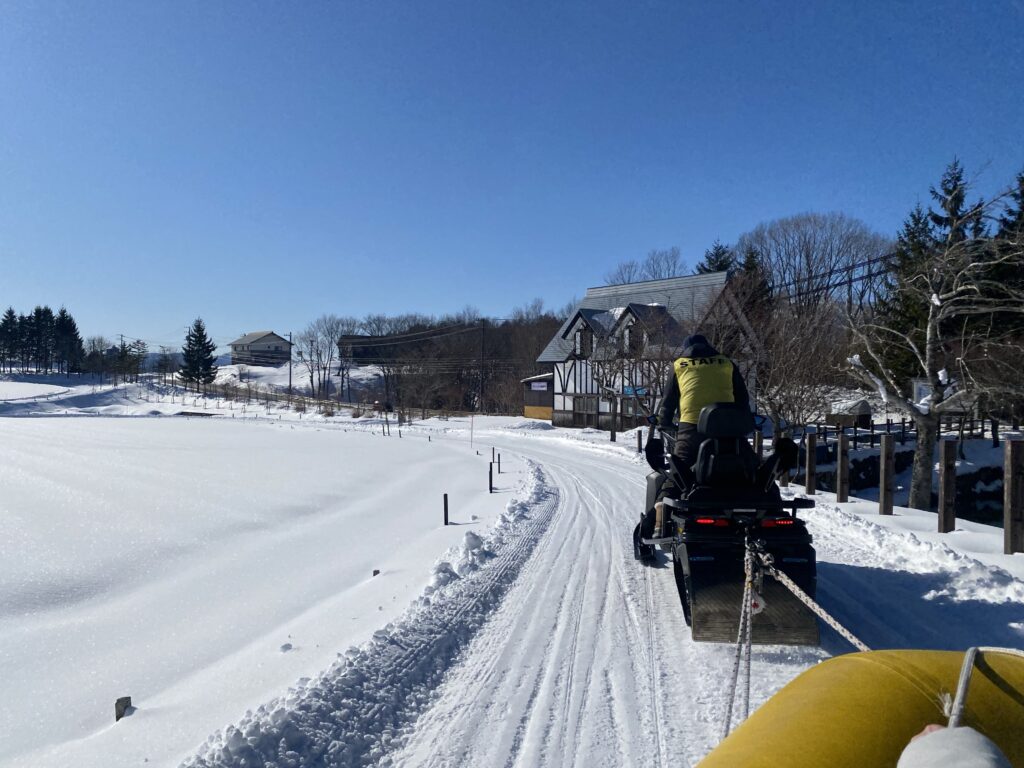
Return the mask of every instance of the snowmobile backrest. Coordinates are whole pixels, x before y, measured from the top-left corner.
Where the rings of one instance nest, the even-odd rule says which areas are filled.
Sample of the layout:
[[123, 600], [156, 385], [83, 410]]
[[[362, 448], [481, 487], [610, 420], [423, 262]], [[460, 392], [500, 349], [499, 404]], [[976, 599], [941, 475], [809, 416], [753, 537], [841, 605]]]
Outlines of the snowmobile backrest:
[[736, 438], [709, 438], [703, 441], [699, 449], [697, 461], [694, 468], [698, 485], [720, 488], [733, 487], [747, 488], [753, 486], [757, 468], [757, 459], [743, 436]]
[[755, 427], [753, 416], [747, 408], [731, 403], [717, 403], [703, 407], [701, 411], [698, 423], [698, 431], [712, 438], [742, 438], [754, 431]]

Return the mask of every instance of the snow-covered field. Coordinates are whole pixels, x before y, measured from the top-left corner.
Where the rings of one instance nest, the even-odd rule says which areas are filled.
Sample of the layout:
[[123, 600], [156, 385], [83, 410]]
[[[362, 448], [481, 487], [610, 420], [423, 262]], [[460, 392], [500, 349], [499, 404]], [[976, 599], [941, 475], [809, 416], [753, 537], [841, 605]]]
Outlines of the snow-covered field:
[[[288, 365], [275, 366], [223, 365], [219, 367], [216, 383], [241, 384], [251, 383], [254, 391], [268, 391], [286, 392], [290, 382], [294, 393], [309, 395], [312, 389], [309, 378], [309, 370], [304, 364], [292, 362], [290, 379]], [[349, 369], [350, 384], [354, 401], [358, 401], [365, 390], [376, 391], [382, 389], [382, 381], [378, 370], [372, 366], [356, 367]], [[342, 388], [342, 379], [334, 368], [330, 378], [331, 397], [337, 397], [340, 391], [342, 397], [347, 397], [348, 386]]]
[[[383, 435], [376, 419], [326, 418], [263, 408], [241, 410], [136, 388], [96, 388], [73, 381], [38, 401], [1, 380], [0, 503], [0, 766], [230, 765], [591, 766], [694, 765], [720, 738], [732, 647], [690, 642], [670, 567], [640, 568], [632, 559], [630, 533], [642, 499], [645, 470], [630, 432], [611, 445], [607, 433], [559, 429], [517, 418], [431, 420]], [[962, 648], [976, 644], [1024, 646], [1024, 555], [1001, 555], [1002, 531], [965, 522], [949, 535], [934, 534], [935, 516], [906, 510], [882, 519], [868, 502], [837, 505], [829, 494], [819, 494], [819, 508], [807, 513], [819, 555], [819, 597], [824, 606], [872, 647]], [[751, 702], [757, 705], [802, 670], [850, 647], [829, 629], [820, 648], [756, 647]], [[114, 724], [114, 699], [131, 694], [136, 711]], [[495, 494], [486, 489], [492, 449], [502, 454]], [[442, 494], [448, 492], [452, 526], [442, 526]], [[215, 414], [216, 418], [172, 417], [183, 410]]]

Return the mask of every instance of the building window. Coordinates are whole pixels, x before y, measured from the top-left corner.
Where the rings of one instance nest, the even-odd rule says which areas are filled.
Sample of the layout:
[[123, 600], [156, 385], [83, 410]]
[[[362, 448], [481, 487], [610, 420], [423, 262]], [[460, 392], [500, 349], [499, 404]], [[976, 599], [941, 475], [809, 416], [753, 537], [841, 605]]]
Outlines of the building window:
[[582, 328], [576, 332], [575, 341], [576, 348], [575, 350], [577, 355], [583, 358], [587, 358], [592, 355], [593, 347], [593, 332], [587, 328]]
[[626, 348], [627, 352], [630, 357], [639, 357], [643, 352], [645, 336], [643, 330], [634, 326], [630, 326], [626, 331]]

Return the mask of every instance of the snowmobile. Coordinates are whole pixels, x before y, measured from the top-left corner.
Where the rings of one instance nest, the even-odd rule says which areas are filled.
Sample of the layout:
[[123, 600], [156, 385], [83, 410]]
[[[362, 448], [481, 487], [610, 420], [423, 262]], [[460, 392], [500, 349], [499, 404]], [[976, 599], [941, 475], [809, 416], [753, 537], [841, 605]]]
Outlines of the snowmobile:
[[[651, 426], [645, 452], [652, 471], [648, 476], [645, 511], [634, 531], [634, 556], [644, 564], [656, 563], [659, 546], [672, 558], [676, 581], [686, 621], [695, 641], [736, 642], [745, 583], [744, 559], [748, 545], [772, 556], [775, 565], [813, 599], [815, 593], [816, 557], [805, 522], [797, 517], [797, 510], [812, 508], [815, 502], [805, 498], [783, 499], [775, 480], [796, 465], [797, 445], [784, 437], [775, 441], [773, 454], [761, 463], [746, 439], [755, 428], [753, 416], [745, 408], [719, 403], [703, 408], [697, 430], [707, 436], [700, 446], [695, 465], [683, 468], [669, 450], [674, 431], [662, 427], [659, 439]], [[760, 607], [752, 622], [752, 642], [766, 644], [818, 645], [819, 631], [815, 615], [783, 585], [768, 575], [756, 586]], [[665, 498], [665, 518], [661, 538], [652, 538], [655, 502], [663, 483], [672, 474], [678, 487], [687, 488], [680, 499]]]

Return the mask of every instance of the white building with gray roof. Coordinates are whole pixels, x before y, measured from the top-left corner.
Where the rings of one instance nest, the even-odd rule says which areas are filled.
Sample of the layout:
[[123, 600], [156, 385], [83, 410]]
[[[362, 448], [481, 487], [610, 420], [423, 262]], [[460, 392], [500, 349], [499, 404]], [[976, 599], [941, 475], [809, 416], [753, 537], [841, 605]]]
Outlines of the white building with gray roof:
[[291, 360], [291, 342], [272, 331], [259, 331], [244, 335], [229, 344], [231, 351], [231, 363], [258, 366], [278, 366], [286, 364]]
[[554, 366], [552, 424], [560, 426], [611, 428], [614, 419], [616, 429], [629, 429], [642, 421], [646, 413], [655, 407], [673, 360], [679, 355], [684, 337], [700, 330], [714, 343], [725, 344], [721, 351], [741, 360], [753, 342], [753, 332], [727, 289], [728, 273], [719, 272], [589, 289], [536, 361]]

